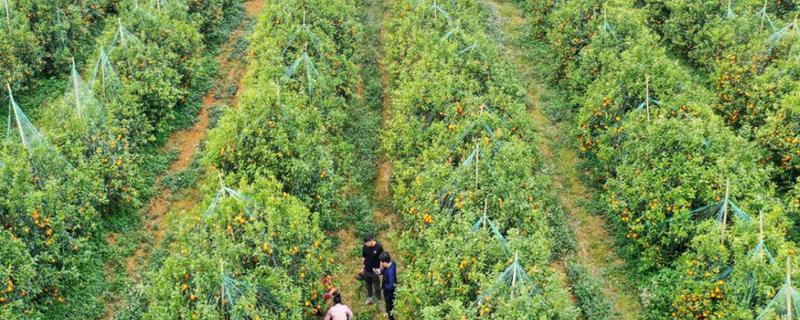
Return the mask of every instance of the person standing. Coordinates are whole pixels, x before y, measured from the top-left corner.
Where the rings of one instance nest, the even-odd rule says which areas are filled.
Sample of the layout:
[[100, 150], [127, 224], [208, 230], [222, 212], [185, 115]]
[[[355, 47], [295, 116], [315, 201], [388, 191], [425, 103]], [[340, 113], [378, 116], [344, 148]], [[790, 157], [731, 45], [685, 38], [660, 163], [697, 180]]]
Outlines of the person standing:
[[369, 305], [373, 303], [373, 297], [379, 300], [381, 299], [380, 278], [377, 273], [380, 268], [379, 256], [383, 253], [383, 249], [380, 243], [376, 241], [373, 235], [367, 234], [364, 238], [364, 245], [362, 249], [362, 266], [361, 273], [366, 284], [367, 290], [367, 299], [365, 304]]
[[328, 310], [324, 320], [353, 320], [353, 314], [349, 307], [348, 307], [342, 303], [341, 296], [338, 292], [333, 295], [333, 306]]
[[392, 262], [388, 252], [381, 253], [379, 258], [381, 266], [381, 270], [380, 272], [383, 276], [383, 292], [386, 305], [386, 311], [387, 311], [389, 320], [394, 320], [393, 310], [394, 304], [394, 294], [397, 284], [397, 267], [396, 263]]

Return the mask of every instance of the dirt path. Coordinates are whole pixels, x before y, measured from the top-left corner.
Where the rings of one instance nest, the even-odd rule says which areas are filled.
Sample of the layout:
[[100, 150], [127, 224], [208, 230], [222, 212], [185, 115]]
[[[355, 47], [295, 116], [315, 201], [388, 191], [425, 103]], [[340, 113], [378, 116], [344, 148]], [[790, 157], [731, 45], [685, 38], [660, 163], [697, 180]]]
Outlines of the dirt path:
[[[195, 124], [188, 128], [172, 133], [163, 148], [164, 151], [177, 150], [178, 158], [171, 164], [166, 173], [157, 178], [155, 182], [155, 189], [159, 191], [158, 195], [151, 200], [144, 215], [144, 241], [139, 244], [135, 252], [125, 260], [125, 273], [132, 284], [139, 283], [143, 272], [147, 267], [150, 256], [154, 249], [160, 246], [167, 231], [164, 222], [166, 214], [174, 204], [173, 191], [171, 187], [163, 185], [161, 177], [176, 174], [188, 168], [199, 149], [199, 145], [205, 140], [210, 123], [209, 109], [222, 103], [228, 103], [232, 108], [235, 103], [235, 95], [228, 98], [222, 98], [213, 88], [205, 96]], [[249, 21], [257, 16], [263, 8], [265, 0], [251, 0], [244, 3], [245, 17], [240, 25], [231, 34], [227, 43], [222, 46], [220, 52], [216, 58], [220, 68], [222, 78], [218, 82], [236, 86], [236, 93], [241, 86], [241, 79], [245, 71], [245, 63], [233, 63], [230, 58], [236, 47], [237, 43], [249, 30]], [[113, 319], [122, 300], [118, 298], [107, 303], [107, 311], [105, 319]], [[116, 234], [110, 234], [107, 240], [112, 244], [116, 241]]]
[[613, 248], [613, 236], [606, 231], [604, 218], [592, 214], [583, 204], [591, 200], [592, 190], [584, 185], [582, 179], [584, 175], [577, 152], [573, 146], [565, 141], [572, 136], [564, 123], [554, 122], [545, 115], [540, 97], [544, 89], [538, 84], [530, 66], [538, 63], [528, 58], [518, 40], [523, 38], [527, 22], [518, 8], [509, 3], [492, 0], [487, 3], [496, 10], [500, 19], [500, 29], [506, 38], [502, 39], [507, 55], [520, 72], [521, 76], [527, 87], [527, 98], [535, 126], [541, 134], [539, 150], [545, 160], [553, 169], [553, 182], [558, 191], [557, 195], [564, 208], [572, 219], [572, 225], [575, 230], [577, 245], [577, 259], [588, 267], [591, 273], [603, 282], [604, 293], [621, 319], [635, 319], [640, 307], [636, 298], [627, 293], [623, 286], [625, 282], [619, 274], [613, 274], [624, 262], [617, 256]]
[[[354, 279], [356, 272], [360, 269], [361, 239], [357, 239], [354, 228], [338, 231], [337, 236], [340, 241], [337, 251], [337, 262], [343, 267], [342, 274], [334, 276], [345, 300], [359, 318], [386, 319], [384, 312], [384, 303], [366, 307], [363, 303], [366, 298], [365, 288], [362, 283]], [[380, 81], [382, 86], [381, 102], [381, 128], [385, 128], [389, 121], [391, 115], [390, 78], [384, 60], [384, 47], [386, 32], [384, 25], [389, 13], [386, 9], [387, 4], [380, 1], [369, 1], [365, 8], [369, 21], [364, 21], [368, 25], [367, 32], [373, 32], [371, 40], [378, 48], [376, 60], [377, 68], [377, 74], [366, 74], [364, 80]], [[376, 165], [376, 173], [372, 193], [373, 218], [376, 224], [388, 224], [388, 229], [381, 232], [377, 237], [386, 251], [391, 253], [395, 253], [393, 244], [399, 235], [396, 229], [399, 223], [395, 214], [391, 212], [389, 203], [391, 175], [391, 162], [383, 155], [379, 155]]]

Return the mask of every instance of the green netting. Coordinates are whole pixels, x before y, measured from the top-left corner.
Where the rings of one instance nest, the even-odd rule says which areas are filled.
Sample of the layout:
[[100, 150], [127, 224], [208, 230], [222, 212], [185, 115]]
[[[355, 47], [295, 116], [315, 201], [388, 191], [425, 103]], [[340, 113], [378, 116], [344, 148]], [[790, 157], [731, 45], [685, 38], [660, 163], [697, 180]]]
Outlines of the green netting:
[[432, 6], [431, 4], [430, 9], [434, 11], [434, 16], [438, 16], [440, 15], [446, 19], [444, 20], [448, 20], [450, 19], [450, 15], [449, 14], [445, 9], [438, 5], [437, 1], [433, 1]]
[[495, 224], [491, 221], [486, 213], [485, 213], [472, 225], [471, 230], [473, 233], [477, 233], [480, 229], [488, 227], [493, 236], [496, 238], [501, 245], [506, 253], [510, 255], [510, 252], [507, 239], [503, 236]]
[[315, 66], [313, 62], [305, 50], [286, 71], [284, 75], [288, 78], [291, 78], [296, 74], [301, 63], [303, 63], [305, 67], [305, 71], [308, 90], [309, 96], [313, 96], [314, 92], [314, 78], [318, 77], [319, 73]]
[[242, 282], [235, 279], [222, 270], [220, 274], [221, 274], [221, 282], [220, 287], [222, 292], [221, 293], [224, 299], [221, 303], [223, 309], [227, 308], [232, 309], [234, 305], [236, 305], [244, 290], [247, 286], [247, 283]]
[[485, 291], [479, 296], [477, 300], [472, 303], [468, 309], [468, 313], [474, 313], [480, 305], [487, 302], [487, 297], [495, 296], [508, 290], [510, 297], [513, 298], [517, 295], [521, 297], [526, 296], [534, 296], [542, 293], [542, 291], [532, 280], [519, 261], [518, 256], [515, 254], [513, 262], [499, 275], [493, 283], [494, 287]]
[[320, 41], [319, 37], [311, 30], [311, 25], [306, 24], [305, 13], [304, 11], [303, 18], [303, 22], [292, 34], [286, 42], [286, 47], [281, 51], [285, 54], [286, 52], [295, 42], [300, 41], [306, 43], [306, 44], [311, 43], [313, 49], [318, 50], [319, 45]]
[[637, 106], [636, 110], [643, 110], [649, 106], [652, 105], [660, 106], [662, 105], [660, 101], [656, 99], [652, 98], [648, 95], [647, 94], [644, 101], [639, 104], [639, 106]]
[[466, 37], [466, 36], [461, 28], [460, 24], [456, 23], [456, 25], [448, 31], [445, 35], [441, 37], [440, 41], [448, 40], [452, 38], [455, 35], [461, 35], [462, 37]]
[[254, 212], [252, 206], [252, 201], [250, 198], [239, 192], [223, 185], [221, 185], [220, 189], [219, 189], [211, 203], [203, 213], [202, 216], [203, 218], [207, 218], [213, 214], [222, 200], [227, 197], [230, 197], [244, 204], [244, 208], [245, 212], [249, 217], [253, 216]]
[[751, 222], [751, 217], [745, 212], [726, 194], [724, 198], [721, 201], [696, 209], [690, 212], [702, 218], [714, 218], [720, 222], [723, 222], [725, 213], [729, 209], [733, 212], [733, 216], [738, 218], [747, 223]]
[[498, 283], [504, 283], [510, 287], [510, 288], [514, 288], [518, 286], [526, 286], [532, 284], [531, 279], [525, 270], [520, 263], [518, 257], [515, 256], [515, 258], [511, 265], [506, 268], [503, 273], [501, 273], [497, 280]]
[[792, 309], [792, 318], [800, 318], [800, 295], [791, 284], [787, 282], [761, 312], [755, 320], [762, 320], [773, 319], [776, 317], [785, 318], [788, 314], [788, 306], [791, 305]]
[[62, 26], [64, 26], [64, 14], [60, 7], [56, 11], [56, 17], [57, 23], [59, 27], [56, 32], [56, 36], [59, 47], [62, 52], [66, 52], [68, 47], [69, 47], [68, 43], [68, 39], [66, 31]]
[[71, 68], [70, 78], [65, 92], [64, 99], [65, 104], [73, 110], [81, 121], [90, 128], [104, 128], [106, 115], [104, 107], [99, 100], [95, 98], [90, 87], [86, 85], [76, 68], [73, 60]]
[[607, 14], [605, 8], [603, 11], [603, 23], [601, 24], [600, 33], [602, 35], [610, 35], [614, 37], [615, 39], [619, 39], [618, 38], [614, 30], [614, 28], [607, 20]]
[[774, 263], [775, 260], [771, 252], [766, 245], [764, 240], [762, 238], [756, 245], [753, 249], [748, 252], [748, 256], [753, 257], [766, 257], [769, 263]]
[[460, 55], [470, 51], [477, 48], [477, 42], [473, 42], [473, 44], [458, 52], [457, 55]]

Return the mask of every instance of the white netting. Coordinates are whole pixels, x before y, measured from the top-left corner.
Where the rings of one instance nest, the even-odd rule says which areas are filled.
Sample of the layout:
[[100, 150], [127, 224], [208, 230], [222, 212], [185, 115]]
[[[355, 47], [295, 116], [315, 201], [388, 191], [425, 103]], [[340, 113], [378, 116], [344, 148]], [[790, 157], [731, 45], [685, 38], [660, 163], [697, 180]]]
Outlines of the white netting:
[[787, 282], [767, 305], [755, 320], [763, 320], [774, 319], [778, 317], [781, 319], [787, 318], [790, 305], [791, 308], [792, 319], [800, 318], [800, 295], [792, 285]]
[[296, 42], [301, 42], [306, 44], [311, 43], [313, 49], [318, 50], [319, 45], [320, 41], [319, 37], [315, 34], [311, 28], [311, 25], [306, 24], [305, 16], [304, 12], [303, 18], [303, 22], [292, 34], [286, 42], [286, 46], [282, 52], [284, 53]]
[[771, 19], [767, 13], [767, 1], [764, 1], [764, 4], [761, 10], [756, 13], [756, 16], [760, 18], [760, 30], [763, 30], [765, 26], [769, 26], [771, 30], [775, 30], [775, 26]]
[[471, 230], [474, 233], [476, 233], [483, 228], [488, 228], [489, 232], [496, 238], [503, 248], [506, 253], [510, 254], [507, 240], [502, 234], [494, 223], [489, 218], [487, 212], [487, 205], [485, 202], [483, 215], [472, 225]]
[[2, 5], [3, 3], [3, 9], [5, 16], [4, 22], [6, 23], [9, 28], [11, 28], [12, 27], [11, 22], [11, 9], [8, 0], [3, 0]]
[[248, 216], [253, 216], [254, 212], [253, 213], [252, 201], [250, 198], [239, 192], [223, 185], [221, 185], [220, 189], [219, 189], [211, 203], [203, 213], [203, 218], [207, 218], [215, 212], [221, 201], [225, 199], [226, 197], [230, 197], [242, 203], [245, 211]]
[[133, 41], [138, 41], [138, 38], [133, 34], [128, 31], [123, 25], [119, 18], [117, 21], [117, 29], [114, 36], [111, 41], [106, 52], [110, 55], [117, 47], [125, 47], [129, 43]]
[[472, 303], [468, 309], [468, 312], [473, 313], [483, 304], [488, 304], [490, 297], [505, 293], [509, 294], [510, 298], [537, 295], [541, 293], [540, 289], [533, 281], [519, 261], [518, 255], [515, 254], [513, 262], [498, 276], [493, 284], [493, 287], [483, 292], [476, 301]]
[[770, 50], [774, 48], [784, 37], [798, 29], [798, 22], [796, 16], [795, 19], [784, 27], [779, 30], [775, 32], [770, 36], [768, 40], [770, 48]]
[[732, 5], [732, 0], [728, 0], [727, 3], [727, 10], [725, 16], [727, 18], [731, 19], [736, 17], [735, 13], [733, 12]]
[[22, 111], [17, 104], [14, 98], [10, 87], [7, 87], [8, 91], [10, 104], [9, 121], [7, 131], [8, 136], [11, 136], [15, 125], [21, 141], [26, 149], [31, 150], [46, 144], [46, 142], [43, 136]]
[[100, 48], [98, 58], [93, 68], [92, 75], [87, 86], [90, 89], [95, 93], [97, 97], [106, 102], [110, 100], [118, 94], [122, 88], [122, 82], [118, 74], [109, 59], [104, 49]]
[[7, 86], [10, 104], [9, 121], [7, 127], [7, 136], [9, 139], [18, 134], [20, 141], [29, 154], [32, 165], [38, 177], [46, 179], [56, 176], [62, 175], [73, 168], [71, 164], [51, 145], [47, 141], [41, 133], [32, 123], [20, 108], [14, 99], [13, 94], [9, 85]]
[[292, 78], [297, 72], [300, 68], [301, 62], [304, 66], [306, 79], [309, 96], [313, 96], [314, 92], [314, 84], [315, 80], [319, 75], [319, 73], [315, 66], [313, 62], [306, 51], [304, 51], [285, 72], [286, 78]]
[[74, 61], [72, 62], [70, 77], [67, 87], [65, 91], [64, 100], [65, 105], [75, 111], [76, 114], [83, 123], [91, 128], [99, 128], [104, 126], [105, 116], [105, 111], [103, 105], [94, 96], [90, 87], [86, 85], [76, 68]]

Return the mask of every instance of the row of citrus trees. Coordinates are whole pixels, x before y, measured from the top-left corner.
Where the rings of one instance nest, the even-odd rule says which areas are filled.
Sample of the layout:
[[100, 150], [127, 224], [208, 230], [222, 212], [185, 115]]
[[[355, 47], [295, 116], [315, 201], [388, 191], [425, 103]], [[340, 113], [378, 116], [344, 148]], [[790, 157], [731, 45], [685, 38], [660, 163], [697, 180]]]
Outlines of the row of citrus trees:
[[106, 18], [117, 13], [118, 7], [115, 1], [105, 0], [78, 1], [72, 0], [50, 1], [22, 0], [5, 0], [0, 3], [0, 13], [3, 32], [0, 37], [0, 79], [4, 84], [9, 83], [17, 87], [30, 84], [35, 77], [50, 76], [63, 73], [69, 65], [69, 58], [85, 53], [92, 48], [90, 41], [101, 32]]
[[[22, 113], [26, 106], [10, 106], [8, 135], [4, 139], [0, 156], [0, 189], [0, 248], [0, 279], [5, 287], [0, 294], [0, 319], [73, 318], [78, 317], [96, 318], [103, 314], [102, 300], [106, 286], [102, 265], [108, 253], [104, 237], [104, 219], [138, 212], [147, 193], [148, 172], [143, 169], [144, 161], [155, 158], [153, 144], [155, 137], [165, 135], [171, 119], [205, 91], [204, 79], [208, 76], [206, 46], [216, 40], [199, 32], [204, 29], [219, 29], [224, 17], [238, 11], [235, 1], [220, 0], [199, 4], [194, 1], [162, 1], [160, 10], [131, 1], [115, 4], [120, 18], [108, 24], [96, 43], [104, 53], [77, 58], [99, 59], [94, 70], [101, 70], [102, 76], [91, 82], [92, 68], [85, 72], [85, 81], [74, 69], [64, 98], [49, 103], [32, 122]], [[43, 2], [12, 2], [14, 16], [31, 18], [49, 11], [42, 8]], [[84, 5], [46, 2], [57, 10], [76, 10]], [[41, 43], [31, 42], [26, 45], [36, 50], [48, 50]], [[10, 19], [13, 29], [23, 28], [21, 20]]]
[[402, 220], [402, 232], [395, 246], [401, 266], [396, 313], [416, 319], [468, 319], [481, 318], [514, 319], [576, 319], [577, 313], [549, 262], [574, 246], [572, 234], [563, 212], [552, 197], [550, 180], [542, 171], [543, 165], [535, 147], [536, 135], [525, 102], [525, 91], [511, 66], [486, 31], [487, 16], [479, 3], [447, 1], [397, 1], [390, 9], [392, 16], [387, 22], [386, 57], [392, 79], [392, 116], [384, 135], [384, 147], [393, 167], [392, 206]]
[[354, 146], [344, 137], [353, 131], [353, 120], [366, 111], [359, 89], [358, 45], [362, 43], [363, 34], [354, 0], [291, 0], [267, 2], [250, 38], [251, 57], [237, 107], [226, 112], [217, 127], [211, 131], [203, 153], [202, 163], [211, 169], [204, 187], [206, 198], [180, 226], [160, 267], [150, 277], [142, 296], [142, 306], [130, 313], [132, 318], [159, 319], [195, 318], [206, 319], [309, 319], [325, 312], [324, 292], [332, 285], [330, 276], [337, 268], [333, 263], [333, 244], [324, 232], [343, 227], [369, 211], [359, 210], [351, 193], [358, 183]]
[[799, 36], [797, 21], [798, 8], [794, 2], [766, 2], [753, 0], [732, 2], [728, 5], [722, 2], [714, 2], [699, 6], [686, 2], [645, 1], [645, 10], [649, 23], [656, 32], [662, 35], [662, 42], [671, 48], [699, 74], [702, 83], [711, 91], [715, 98], [713, 108], [737, 133], [757, 143], [763, 150], [763, 161], [776, 167], [773, 178], [779, 189], [796, 208], [800, 208], [800, 186], [797, 182], [800, 174], [800, 64], [796, 42]]
[[[692, 71], [671, 57], [661, 45], [661, 38], [648, 27], [646, 12], [636, 6], [636, 1], [572, 1], [564, 2], [524, 1], [520, 4], [532, 15], [532, 53], [546, 61], [543, 74], [564, 95], [562, 111], [572, 114], [580, 147], [595, 178], [602, 187], [599, 204], [619, 237], [622, 249], [637, 270], [648, 276], [633, 280], [640, 286], [642, 303], [648, 319], [695, 318], [751, 319], [757, 314], [773, 314], [766, 306], [780, 289], [783, 261], [796, 250], [794, 244], [786, 241], [787, 207], [774, 193], [775, 187], [770, 178], [774, 170], [764, 164], [757, 145], [735, 134], [715, 112], [717, 96], [695, 80]], [[763, 234], [759, 229], [763, 219]]]

